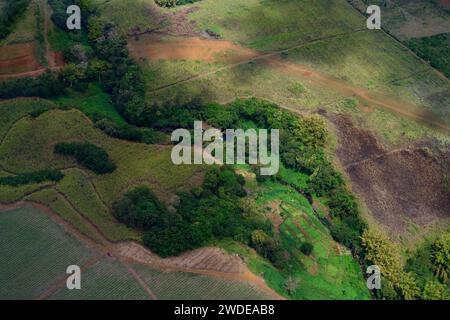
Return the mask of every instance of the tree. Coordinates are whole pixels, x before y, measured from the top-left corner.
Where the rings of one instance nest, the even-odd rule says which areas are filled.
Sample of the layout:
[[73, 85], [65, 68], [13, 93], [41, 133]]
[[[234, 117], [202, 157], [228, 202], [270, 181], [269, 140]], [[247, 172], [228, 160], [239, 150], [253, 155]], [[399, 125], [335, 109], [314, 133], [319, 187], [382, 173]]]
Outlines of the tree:
[[421, 296], [423, 300], [443, 300], [448, 299], [448, 296], [446, 292], [446, 287], [438, 282], [433, 280], [429, 280], [425, 285], [424, 289]]
[[112, 69], [112, 65], [105, 61], [103, 60], [95, 59], [91, 61], [90, 62], [88, 66], [87, 73], [87, 74], [89, 78], [96, 79], [100, 84], [102, 83], [102, 79], [106, 77], [107, 76], [107, 72]]
[[436, 275], [441, 281], [446, 282], [449, 280], [450, 272], [450, 232], [447, 232], [438, 239], [435, 242], [432, 246], [432, 261], [434, 269]]
[[72, 64], [68, 64], [60, 71], [59, 76], [63, 83], [67, 84], [71, 89], [75, 84], [75, 88], [79, 89], [82, 88], [81, 83], [86, 79], [86, 75], [85, 71], [81, 66], [71, 63]]
[[416, 298], [420, 292], [418, 287], [412, 274], [404, 272], [401, 257], [398, 246], [393, 243], [382, 233], [371, 229], [366, 229], [361, 237], [362, 241], [362, 244], [366, 251], [366, 258], [367, 260], [380, 268], [381, 275], [389, 281], [394, 287], [400, 291], [404, 299], [411, 300]]
[[143, 230], [147, 230], [153, 228], [157, 228], [159, 229], [167, 227], [169, 214], [165, 207], [151, 191], [150, 189], [144, 186], [140, 186], [128, 192], [119, 200], [113, 203], [112, 210], [114, 216], [120, 221], [131, 227]]
[[284, 287], [285, 291], [290, 295], [296, 294], [295, 293], [298, 288], [298, 281], [291, 276], [290, 275], [286, 281], [285, 280]]
[[310, 242], [303, 242], [300, 246], [300, 251], [304, 254], [308, 256], [312, 254], [314, 247]]

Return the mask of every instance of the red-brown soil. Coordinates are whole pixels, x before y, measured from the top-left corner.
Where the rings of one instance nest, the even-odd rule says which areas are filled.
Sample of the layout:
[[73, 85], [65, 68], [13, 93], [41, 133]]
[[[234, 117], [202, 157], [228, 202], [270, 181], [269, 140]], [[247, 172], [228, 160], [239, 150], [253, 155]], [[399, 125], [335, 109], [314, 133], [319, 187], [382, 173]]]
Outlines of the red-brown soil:
[[37, 48], [35, 43], [27, 43], [23, 44], [16, 44], [8, 45], [0, 47], [0, 75], [20, 73], [28, 72], [37, 70], [43, 67], [39, 63], [36, 58], [36, 52]]
[[339, 114], [332, 119], [337, 128], [340, 143], [337, 152], [339, 158], [352, 182], [353, 189], [361, 197], [377, 221], [388, 227], [394, 233], [401, 233], [406, 231], [409, 220], [421, 226], [426, 226], [438, 219], [450, 218], [450, 189], [445, 182], [445, 176], [450, 173], [450, 149], [444, 150], [437, 156], [425, 148], [419, 148], [387, 150], [380, 144], [372, 133], [355, 127], [349, 119]]
[[129, 48], [132, 55], [135, 59], [144, 59], [157, 60], [161, 59], [180, 60], [194, 60], [210, 62], [224, 62], [233, 63], [247, 59], [252, 59], [259, 54], [251, 49], [246, 49], [240, 46], [234, 44], [228, 41], [208, 39], [202, 39], [198, 37], [183, 38], [175, 37], [162, 37], [158, 35], [147, 34], [140, 37], [139, 40], [133, 39], [129, 39]]

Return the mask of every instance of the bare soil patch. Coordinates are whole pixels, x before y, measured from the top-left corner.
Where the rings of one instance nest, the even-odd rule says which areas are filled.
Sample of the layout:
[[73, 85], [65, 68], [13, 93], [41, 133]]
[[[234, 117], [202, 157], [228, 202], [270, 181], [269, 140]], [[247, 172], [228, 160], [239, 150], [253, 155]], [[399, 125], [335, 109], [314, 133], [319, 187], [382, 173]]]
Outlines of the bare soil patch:
[[224, 273], [243, 273], [245, 270], [245, 265], [241, 258], [237, 256], [228, 254], [220, 249], [212, 247], [207, 247], [198, 249], [188, 252], [176, 257], [165, 258], [161, 258], [138, 244], [133, 242], [123, 242], [116, 245], [117, 252], [122, 256], [136, 261], [142, 263], [162, 267], [166, 269], [199, 270], [206, 270]]
[[16, 44], [8, 45], [0, 47], [0, 75], [19, 73], [34, 71], [42, 68], [36, 58], [36, 52], [37, 48], [35, 43], [27, 43], [23, 44]]
[[209, 62], [219, 62], [232, 63], [256, 57], [258, 53], [250, 49], [243, 48], [228, 41], [221, 40], [203, 39], [199, 37], [179, 38], [181, 37], [162, 37], [158, 35], [147, 34], [140, 37], [139, 40], [134, 39], [130, 39], [129, 44], [129, 48], [133, 58], [138, 60], [143, 59], [158, 60], [162, 59], [177, 60], [193, 60]]
[[388, 150], [383, 147], [372, 133], [355, 127], [350, 120], [339, 114], [333, 120], [338, 130], [340, 145], [337, 154], [352, 182], [354, 191], [363, 199], [377, 221], [386, 226], [394, 233], [398, 234], [406, 231], [409, 221], [421, 226], [426, 226], [434, 222], [438, 219], [450, 219], [450, 188], [446, 185], [445, 178], [450, 172], [450, 148], [444, 150], [437, 156], [427, 149], [423, 148]]

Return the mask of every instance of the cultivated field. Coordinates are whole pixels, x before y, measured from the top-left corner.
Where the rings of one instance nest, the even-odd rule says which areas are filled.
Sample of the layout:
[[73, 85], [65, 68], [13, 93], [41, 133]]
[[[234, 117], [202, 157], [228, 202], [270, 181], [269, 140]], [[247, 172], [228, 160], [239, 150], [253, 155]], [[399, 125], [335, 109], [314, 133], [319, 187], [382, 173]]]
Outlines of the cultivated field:
[[[78, 110], [65, 111], [57, 110], [47, 112], [34, 119], [25, 115], [39, 106], [33, 102], [29, 107], [14, 111], [5, 120], [4, 135], [0, 148], [0, 166], [3, 170], [12, 174], [40, 170], [52, 167], [64, 170], [65, 178], [57, 184], [44, 183], [39, 185], [27, 185], [16, 188], [1, 185], [0, 202], [13, 202], [28, 196], [48, 205], [54, 204], [56, 192], [58, 201], [62, 201], [95, 226], [107, 238], [111, 240], [134, 239], [139, 240], [140, 234], [117, 223], [110, 213], [109, 209], [118, 196], [134, 186], [144, 184], [150, 186], [161, 199], [169, 204], [176, 191], [202, 182], [202, 166], [175, 166], [170, 159], [170, 146], [147, 145], [122, 141], [110, 138], [92, 126], [90, 121]], [[89, 141], [105, 148], [118, 168], [113, 174], [98, 176], [77, 167], [75, 161], [53, 154], [53, 146], [60, 141]], [[26, 104], [25, 100], [11, 100], [0, 104], [7, 111], [18, 103]], [[31, 194], [44, 188], [54, 188], [52, 192], [42, 192], [37, 195]]]
[[[272, 220], [278, 221], [278, 227], [282, 244], [288, 251], [292, 261], [294, 272], [294, 278], [298, 283], [298, 288], [292, 298], [299, 299], [368, 299], [369, 295], [359, 265], [346, 248], [341, 246], [333, 240], [327, 229], [318, 218], [323, 213], [315, 212], [307, 200], [292, 189], [275, 183], [267, 183], [256, 201], [266, 208], [268, 214], [272, 214]], [[299, 244], [306, 241], [312, 243], [314, 247], [313, 253], [308, 257], [299, 251]], [[278, 286], [275, 276], [267, 277], [270, 285]], [[278, 287], [280, 291], [285, 289]], [[291, 177], [296, 174], [290, 173]]]
[[[182, 272], [158, 271], [143, 264], [134, 263], [130, 260], [124, 261], [119, 254], [115, 255], [113, 247], [95, 245], [82, 237], [62, 220], [35, 208], [27, 207], [15, 209], [0, 208], [0, 244], [0, 265], [2, 271], [0, 275], [0, 299], [165, 299], [266, 299], [270, 298], [252, 283], [242, 280], [231, 280], [218, 277]], [[66, 267], [76, 264], [82, 269], [81, 290], [70, 291], [66, 287]]]

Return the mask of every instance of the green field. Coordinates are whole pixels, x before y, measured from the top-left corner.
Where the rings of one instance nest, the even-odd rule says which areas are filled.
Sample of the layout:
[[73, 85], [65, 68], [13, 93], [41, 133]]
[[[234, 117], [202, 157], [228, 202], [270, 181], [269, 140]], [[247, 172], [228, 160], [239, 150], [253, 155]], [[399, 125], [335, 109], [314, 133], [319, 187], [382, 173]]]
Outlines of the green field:
[[81, 93], [73, 91], [64, 96], [56, 98], [53, 101], [60, 106], [65, 107], [77, 108], [88, 116], [95, 116], [97, 115], [111, 119], [120, 124], [124, 124], [125, 121], [115, 108], [111, 100], [111, 97], [107, 94], [97, 85], [91, 84], [85, 92]]
[[[222, 39], [260, 50], [271, 52], [275, 50], [292, 48], [279, 56], [287, 62], [306, 66], [345, 83], [415, 105], [419, 111], [424, 110], [434, 113], [444, 121], [450, 122], [449, 82], [435, 74], [432, 68], [413, 55], [400, 43], [381, 31], [370, 31], [365, 28], [365, 18], [344, 0], [324, 1], [261, 1], [253, 0], [244, 2], [236, 0], [224, 1], [204, 0], [188, 6], [197, 8], [188, 14], [189, 20], [195, 21], [198, 31], [209, 29], [221, 35]], [[259, 97], [302, 112], [308, 112], [324, 106], [331, 111], [335, 111], [335, 105], [350, 96], [326, 84], [311, 83], [307, 77], [290, 74], [259, 61], [241, 64], [230, 69], [223, 69], [224, 63], [187, 60], [141, 61], [145, 71], [149, 90], [148, 99], [159, 103], [174, 101], [184, 102], [199, 98], [205, 101], [229, 102], [238, 97]], [[363, 101], [353, 113], [361, 121], [361, 125], [375, 130], [380, 133], [391, 133], [389, 139], [396, 144], [405, 135], [401, 125], [396, 132], [392, 132], [392, 124], [387, 124], [386, 119], [393, 118], [389, 123], [396, 122], [400, 117], [377, 106], [370, 112], [361, 111], [367, 102]], [[412, 122], [413, 128], [406, 136], [424, 137], [430, 135], [439, 137], [439, 133], [427, 132], [426, 126]], [[156, 89], [199, 74], [208, 73], [219, 70], [218, 72], [160, 90]], [[186, 9], [185, 5], [177, 9], [159, 9], [162, 13]], [[303, 92], [292, 90], [298, 83], [304, 88]], [[130, 24], [117, 18], [117, 23], [124, 26]]]
[[[362, 276], [360, 267], [346, 248], [342, 247], [334, 241], [326, 228], [318, 219], [307, 200], [292, 189], [274, 184], [265, 185], [264, 190], [258, 200], [263, 205], [273, 201], [281, 201], [282, 216], [284, 221], [280, 227], [280, 235], [282, 244], [293, 258], [292, 264], [293, 272], [292, 276], [298, 280], [298, 288], [292, 298], [299, 299], [368, 299], [369, 295]], [[311, 242], [314, 246], [314, 250], [312, 256], [306, 256], [299, 251], [299, 244], [305, 241]]]
[[[64, 210], [65, 219], [81, 227], [80, 214], [97, 226], [105, 236], [111, 240], [132, 239], [140, 240], [140, 234], [116, 222], [109, 210], [116, 197], [134, 186], [142, 184], [149, 185], [162, 200], [169, 202], [176, 191], [192, 187], [191, 180], [200, 181], [203, 169], [201, 166], [175, 166], [170, 159], [171, 146], [160, 146], [132, 143], [110, 138], [99, 130], [93, 128], [92, 124], [79, 110], [55, 110], [44, 113], [35, 118], [28, 116], [29, 112], [44, 106], [55, 107], [49, 102], [33, 102], [29, 105], [23, 100], [14, 100], [0, 104], [9, 117], [4, 118], [3, 139], [0, 148], [0, 168], [10, 174], [33, 171], [51, 167], [64, 170], [65, 178], [57, 184], [45, 183], [37, 185], [27, 185], [16, 188], [5, 186], [0, 187], [0, 202], [14, 202], [25, 197], [34, 198], [40, 202], [57, 207], [55, 211]], [[91, 142], [103, 147], [110, 155], [117, 168], [112, 174], [97, 175], [78, 167], [74, 161], [54, 154], [53, 147], [57, 142], [74, 140]], [[55, 191], [32, 194], [43, 188], [55, 188]], [[83, 226], [82, 230], [90, 236], [89, 227]], [[16, 108], [23, 104], [25, 108]], [[73, 214], [66, 214], [69, 209]], [[73, 210], [79, 213], [74, 216]], [[61, 206], [61, 200], [66, 206]], [[176, 174], [171, 174], [176, 170]]]
[[74, 264], [81, 265], [94, 256], [94, 252], [88, 249], [73, 237], [68, 234], [48, 217], [36, 209], [27, 208], [3, 212], [0, 212], [0, 263], [1, 267], [0, 280], [0, 299], [34, 299], [45, 293], [49, 288], [65, 278], [67, 266]]
[[31, 1], [30, 5], [22, 17], [15, 23], [14, 30], [4, 39], [0, 41], [0, 45], [5, 45], [10, 44], [31, 42], [36, 40], [38, 35], [38, 23], [37, 18], [38, 6], [36, 1]]
[[[126, 263], [101, 253], [81, 242], [40, 210], [32, 208], [24, 208], [0, 212], [0, 275], [0, 299], [88, 299], [104, 300], [121, 299], [150, 299], [149, 294], [129, 271], [134, 268], [157, 298], [164, 299], [268, 299], [259, 290], [244, 282], [223, 280], [207, 276], [178, 272], [160, 272], [143, 265]], [[65, 285], [66, 270], [69, 265], [77, 265], [82, 268], [81, 279], [81, 290], [68, 290]]]

